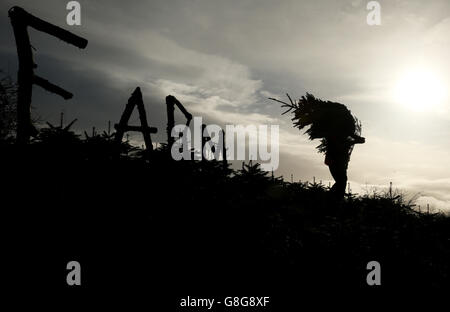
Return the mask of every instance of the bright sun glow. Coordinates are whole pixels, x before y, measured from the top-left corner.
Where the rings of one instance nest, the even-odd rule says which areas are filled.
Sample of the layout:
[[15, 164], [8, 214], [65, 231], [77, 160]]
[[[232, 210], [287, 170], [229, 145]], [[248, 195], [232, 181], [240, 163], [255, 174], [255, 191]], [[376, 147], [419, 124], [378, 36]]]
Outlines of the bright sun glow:
[[445, 93], [445, 88], [443, 82], [439, 79], [437, 75], [430, 71], [421, 69], [413, 70], [402, 75], [398, 81], [395, 91], [396, 100], [403, 105], [411, 110], [419, 112], [432, 111], [437, 111], [444, 101]]

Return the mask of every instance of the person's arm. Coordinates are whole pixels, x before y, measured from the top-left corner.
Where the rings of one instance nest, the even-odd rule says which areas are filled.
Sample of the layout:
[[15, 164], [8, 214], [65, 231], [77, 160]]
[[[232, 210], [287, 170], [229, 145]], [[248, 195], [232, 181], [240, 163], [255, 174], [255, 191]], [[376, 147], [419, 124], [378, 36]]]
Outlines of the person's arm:
[[354, 134], [354, 135], [351, 136], [353, 140], [354, 144], [361, 144], [365, 143], [365, 138]]

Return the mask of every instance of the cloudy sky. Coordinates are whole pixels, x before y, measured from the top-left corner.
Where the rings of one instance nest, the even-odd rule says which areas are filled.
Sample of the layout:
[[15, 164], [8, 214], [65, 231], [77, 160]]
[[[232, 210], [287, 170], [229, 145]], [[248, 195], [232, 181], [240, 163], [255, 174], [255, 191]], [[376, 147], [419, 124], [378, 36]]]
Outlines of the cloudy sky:
[[[166, 121], [164, 97], [171, 93], [182, 101], [192, 114], [203, 117], [206, 123], [227, 124], [280, 125], [280, 167], [275, 173], [289, 179], [292, 173], [294, 179], [330, 181], [331, 177], [321, 155], [315, 151], [316, 142], [311, 142], [300, 132], [292, 127], [288, 115], [281, 116], [282, 110], [277, 103], [268, 100], [269, 95], [284, 100], [286, 92], [297, 98], [309, 91], [320, 98], [345, 103], [362, 122], [367, 143], [355, 147], [349, 169], [349, 178], [354, 191], [363, 192], [375, 186], [387, 187], [390, 183], [411, 195], [417, 195], [422, 206], [428, 203], [436, 209], [450, 210], [450, 96], [448, 92], [450, 79], [450, 1], [399, 0], [379, 1], [381, 8], [381, 26], [368, 26], [366, 19], [368, 13], [366, 0], [316, 1], [288, 0], [253, 0], [223, 1], [219, 0], [81, 1], [81, 26], [67, 26], [66, 21], [66, 1], [37, 1], [3, 0], [0, 5], [0, 69], [16, 77], [17, 61], [14, 39], [6, 11], [12, 6], [18, 5], [38, 16], [88, 39], [90, 44], [84, 51], [30, 29], [39, 75], [73, 92], [76, 96], [68, 102], [35, 87], [33, 98], [34, 113], [44, 121], [58, 123], [60, 112], [64, 112], [68, 121], [77, 117], [76, 130], [105, 129], [108, 121], [117, 122], [130, 94], [136, 86], [141, 86], [150, 124], [159, 128], [155, 141], [165, 141], [164, 129]], [[182, 115], [176, 115], [181, 123]]]

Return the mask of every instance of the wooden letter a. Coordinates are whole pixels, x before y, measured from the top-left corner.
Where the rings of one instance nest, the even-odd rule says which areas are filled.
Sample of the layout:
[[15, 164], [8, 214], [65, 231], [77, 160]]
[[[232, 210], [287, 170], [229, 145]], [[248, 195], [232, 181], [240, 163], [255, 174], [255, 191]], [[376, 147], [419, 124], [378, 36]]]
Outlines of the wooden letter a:
[[[120, 120], [119, 124], [115, 124], [114, 126], [117, 132], [116, 131], [115, 139], [118, 146], [122, 141], [124, 133], [128, 131], [135, 131], [142, 132], [147, 152], [148, 151], [152, 151], [153, 149], [150, 133], [157, 133], [157, 128], [148, 126], [141, 90], [138, 86], [130, 97], [123, 113]], [[142, 126], [129, 126], [128, 123], [135, 106], [137, 106], [140, 120]]]

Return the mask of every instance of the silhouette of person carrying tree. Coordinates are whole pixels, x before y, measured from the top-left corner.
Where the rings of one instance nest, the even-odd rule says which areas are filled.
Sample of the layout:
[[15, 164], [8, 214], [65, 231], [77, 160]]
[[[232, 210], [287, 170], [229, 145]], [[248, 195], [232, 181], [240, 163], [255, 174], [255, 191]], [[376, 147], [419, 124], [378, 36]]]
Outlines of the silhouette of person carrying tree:
[[347, 168], [354, 145], [365, 143], [365, 138], [361, 137], [361, 124], [357, 118], [352, 115], [345, 105], [339, 103], [317, 99], [311, 94], [307, 93], [306, 96], [302, 96], [296, 103], [288, 96], [290, 103], [286, 103], [272, 98], [269, 99], [282, 103], [282, 107], [289, 108], [283, 114], [291, 112], [295, 115], [292, 119], [295, 128], [301, 129], [310, 126], [305, 133], [309, 135], [309, 140], [321, 139], [321, 143], [317, 148], [319, 152], [325, 154], [325, 164], [328, 166], [335, 183], [331, 189], [331, 194], [337, 199], [342, 199], [345, 194], [347, 182]]

